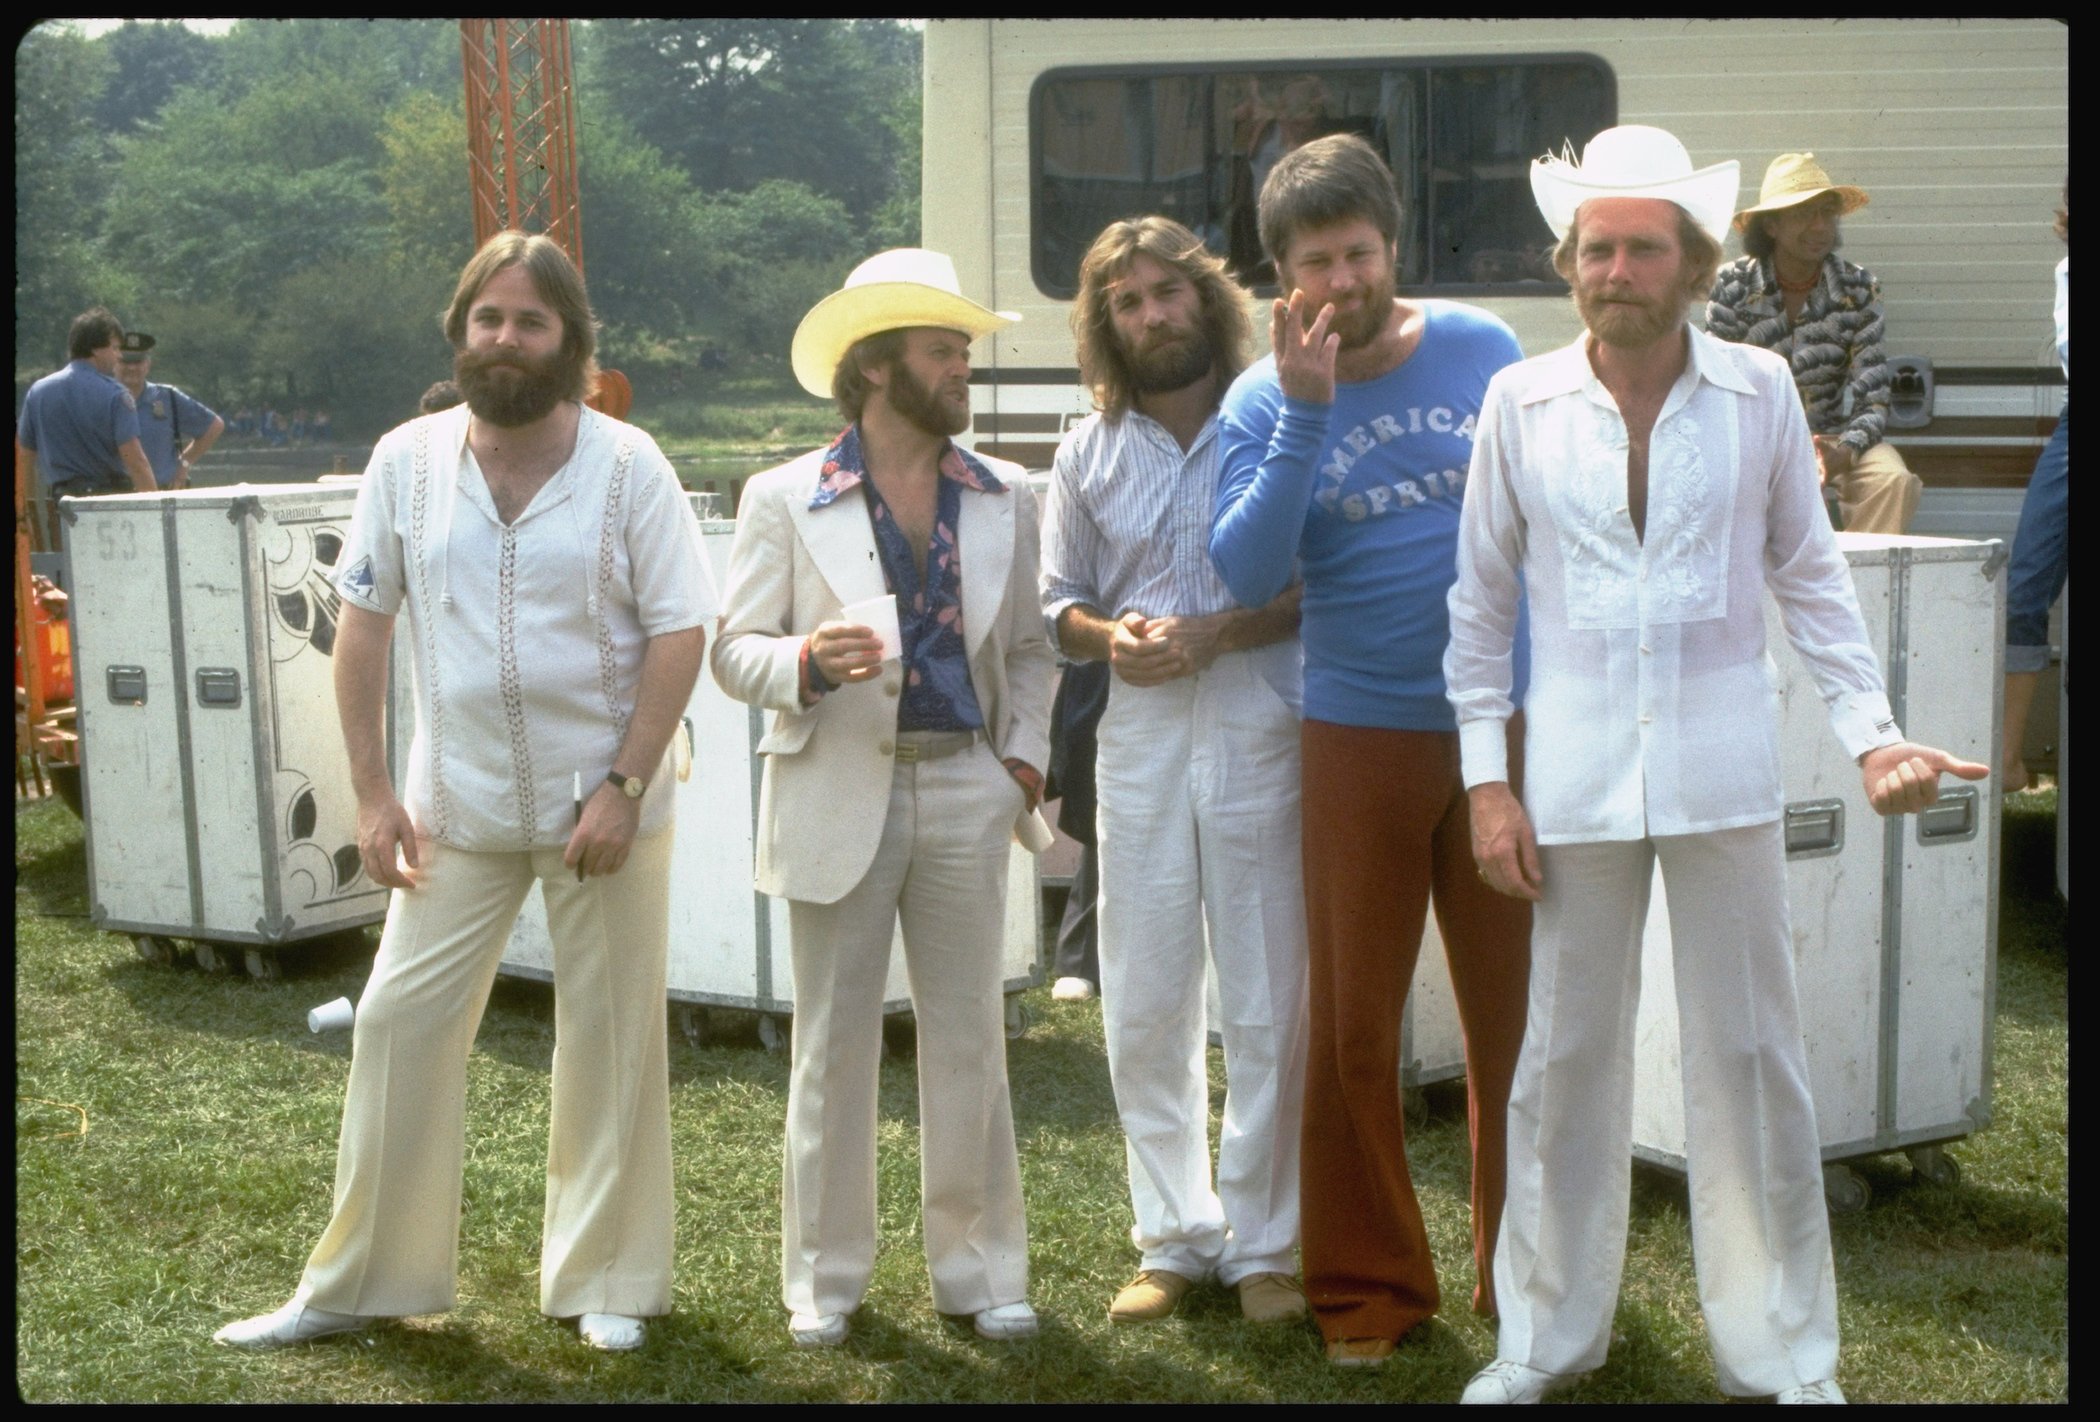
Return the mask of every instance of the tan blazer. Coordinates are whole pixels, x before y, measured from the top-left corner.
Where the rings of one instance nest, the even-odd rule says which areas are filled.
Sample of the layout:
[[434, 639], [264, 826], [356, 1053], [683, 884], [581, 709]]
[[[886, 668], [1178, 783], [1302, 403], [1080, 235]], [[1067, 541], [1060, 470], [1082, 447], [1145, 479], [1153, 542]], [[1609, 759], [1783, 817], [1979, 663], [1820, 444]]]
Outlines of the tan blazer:
[[[774, 712], [758, 750], [764, 761], [756, 851], [755, 887], [773, 896], [818, 903], [836, 902], [862, 879], [877, 851], [890, 797], [900, 677], [894, 664], [873, 680], [840, 686], [806, 709], [799, 699], [799, 656], [806, 635], [850, 604], [888, 591], [872, 529], [858, 496], [811, 511], [824, 451], [816, 451], [754, 477], [745, 485], [729, 562], [723, 616], [711, 656], [713, 675], [728, 696]], [[961, 561], [961, 613], [971, 678], [994, 753], [1045, 770], [1055, 657], [1037, 606], [1038, 505], [1019, 465], [980, 456], [1007, 492], [962, 491], [956, 541]], [[1033, 850], [1051, 840], [1039, 812], [1017, 816], [1014, 833]]]

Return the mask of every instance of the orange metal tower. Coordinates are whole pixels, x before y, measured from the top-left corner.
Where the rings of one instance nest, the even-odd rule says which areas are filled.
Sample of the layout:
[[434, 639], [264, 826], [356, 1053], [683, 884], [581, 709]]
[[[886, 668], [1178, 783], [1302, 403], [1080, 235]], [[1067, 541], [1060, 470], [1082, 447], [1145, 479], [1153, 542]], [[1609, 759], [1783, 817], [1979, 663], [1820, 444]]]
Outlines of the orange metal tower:
[[473, 214], [476, 246], [506, 228], [546, 233], [563, 247], [581, 270], [584, 258], [576, 173], [575, 112], [567, 20], [462, 19], [461, 24]]

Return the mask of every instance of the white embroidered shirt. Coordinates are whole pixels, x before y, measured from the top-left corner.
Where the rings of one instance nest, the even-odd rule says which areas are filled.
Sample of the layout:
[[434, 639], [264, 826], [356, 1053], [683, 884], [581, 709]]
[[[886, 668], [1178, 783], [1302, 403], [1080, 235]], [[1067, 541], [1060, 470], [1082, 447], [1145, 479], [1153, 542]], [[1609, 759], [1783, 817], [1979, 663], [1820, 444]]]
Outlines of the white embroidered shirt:
[[1531, 603], [1532, 671], [1527, 699], [1523, 799], [1540, 844], [1575, 843], [1703, 832], [1770, 821], [1782, 814], [1775, 671], [1766, 649], [1763, 593], [1770, 588], [1791, 639], [1829, 707], [1834, 731], [1849, 756], [1900, 740], [1845, 563], [1821, 502], [1810, 435], [1786, 363], [1763, 349], [1720, 342], [1691, 329], [1688, 366], [1667, 396], [1650, 438], [1646, 537], [1637, 539], [1627, 505], [1628, 433], [1614, 401], [1590, 368], [1585, 341], [1506, 368], [1492, 380], [1485, 399], [1462, 514], [1445, 673], [1460, 732], [1466, 786], [1505, 779], [1511, 641], [1520, 579]]
[[[645, 432], [585, 408], [571, 458], [509, 526], [500, 521], [484, 476], [466, 446], [468, 411], [462, 406], [401, 425], [379, 440], [363, 480], [336, 584], [345, 600], [384, 616], [409, 611], [396, 633], [410, 637], [414, 656], [416, 724], [403, 800], [419, 830], [454, 848], [490, 851], [564, 845], [574, 828], [573, 776], [580, 773], [586, 798], [603, 782], [629, 726], [649, 638], [709, 623], [721, 610], [696, 520], [668, 462]], [[673, 800], [668, 751], [643, 799], [639, 834], [650, 835], [669, 825]]]

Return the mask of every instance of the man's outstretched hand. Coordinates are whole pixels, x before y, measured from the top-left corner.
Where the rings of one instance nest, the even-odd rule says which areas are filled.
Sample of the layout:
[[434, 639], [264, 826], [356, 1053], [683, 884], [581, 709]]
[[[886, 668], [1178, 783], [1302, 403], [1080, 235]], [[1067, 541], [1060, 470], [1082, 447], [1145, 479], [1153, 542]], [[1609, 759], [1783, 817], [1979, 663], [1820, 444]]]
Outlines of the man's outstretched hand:
[[1935, 802], [1939, 794], [1938, 775], [1947, 772], [1965, 780], [1982, 780], [1990, 774], [1988, 764], [1960, 760], [1939, 749], [1905, 742], [1870, 750], [1860, 761], [1865, 790], [1875, 812], [1888, 816], [1920, 812]]

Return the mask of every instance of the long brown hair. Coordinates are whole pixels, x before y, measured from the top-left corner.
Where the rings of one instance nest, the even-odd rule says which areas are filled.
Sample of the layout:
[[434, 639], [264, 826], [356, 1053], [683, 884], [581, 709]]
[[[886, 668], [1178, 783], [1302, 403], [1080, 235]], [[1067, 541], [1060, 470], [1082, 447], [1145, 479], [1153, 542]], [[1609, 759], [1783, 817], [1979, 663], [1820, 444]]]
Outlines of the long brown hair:
[[506, 230], [490, 238], [470, 260], [462, 272], [442, 325], [447, 339], [456, 351], [465, 348], [469, 310], [486, 284], [505, 268], [522, 265], [531, 279], [537, 294], [562, 320], [562, 352], [578, 368], [577, 388], [563, 392], [566, 398], [582, 401], [595, 392], [599, 373], [595, 358], [596, 322], [589, 305], [583, 277], [565, 251], [547, 235]]
[[1223, 260], [1207, 250], [1193, 232], [1169, 217], [1153, 215], [1113, 222], [1096, 237], [1081, 262], [1078, 291], [1069, 314], [1082, 381], [1092, 392], [1096, 406], [1111, 419], [1120, 419], [1132, 406], [1136, 388], [1113, 323], [1109, 302], [1113, 285], [1128, 275], [1135, 257], [1142, 252], [1188, 280], [1200, 296], [1203, 331], [1210, 345], [1221, 390], [1245, 367], [1252, 328], [1244, 291], [1228, 274]]

